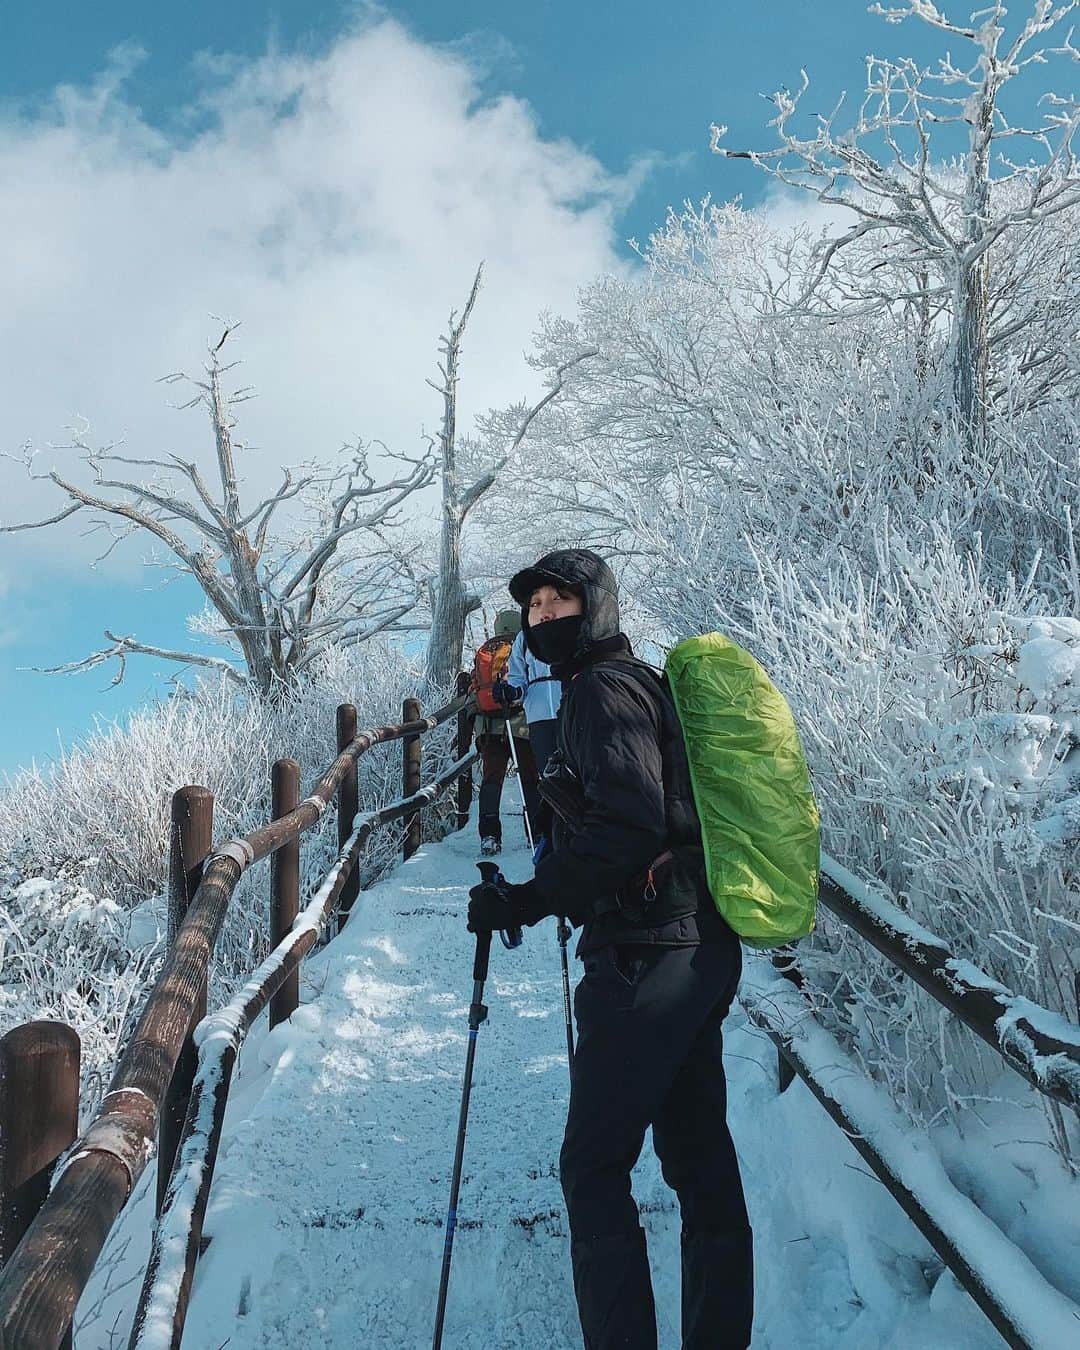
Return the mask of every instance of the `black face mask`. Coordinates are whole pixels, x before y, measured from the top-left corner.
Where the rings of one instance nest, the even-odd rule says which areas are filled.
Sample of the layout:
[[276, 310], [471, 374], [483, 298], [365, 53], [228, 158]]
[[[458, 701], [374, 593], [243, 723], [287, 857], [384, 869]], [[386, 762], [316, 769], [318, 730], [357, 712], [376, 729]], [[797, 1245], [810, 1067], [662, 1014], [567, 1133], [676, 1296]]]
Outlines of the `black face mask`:
[[526, 644], [535, 657], [550, 666], [567, 661], [576, 653], [584, 616], [578, 614], [550, 620], [526, 628]]

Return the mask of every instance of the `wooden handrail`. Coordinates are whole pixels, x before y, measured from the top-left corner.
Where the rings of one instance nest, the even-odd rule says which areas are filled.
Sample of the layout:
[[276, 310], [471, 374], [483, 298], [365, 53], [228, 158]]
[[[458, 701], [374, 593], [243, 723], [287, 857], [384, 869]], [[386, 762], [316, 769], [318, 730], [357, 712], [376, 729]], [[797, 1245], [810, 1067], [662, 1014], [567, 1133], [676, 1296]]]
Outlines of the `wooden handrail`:
[[471, 697], [462, 694], [426, 718], [361, 731], [322, 774], [311, 793], [295, 810], [240, 839], [228, 840], [211, 851], [200, 883], [98, 1111], [59, 1169], [52, 1191], [12, 1257], [0, 1273], [0, 1344], [27, 1350], [56, 1350], [114, 1223], [153, 1153], [159, 1115], [231, 896], [243, 872], [319, 821], [342, 779], [359, 756], [377, 744], [427, 732], [468, 707]]
[[1071, 1108], [1080, 1108], [1080, 1027], [1015, 994], [970, 963], [954, 956], [947, 943], [881, 897], [871, 894], [860, 880], [830, 858], [822, 857], [819, 897], [826, 907], [993, 1048], [1011, 1068], [1042, 1093]]
[[130, 1342], [130, 1350], [153, 1350], [180, 1345], [234, 1068], [248, 1030], [283, 982], [309, 952], [333, 910], [369, 834], [377, 825], [408, 817], [428, 805], [479, 757], [474, 749], [446, 769], [433, 782], [373, 813], [358, 815], [333, 867], [290, 933], [266, 959], [228, 1005], [206, 1019], [195, 1032], [199, 1048], [199, 1064], [184, 1129], [151, 1252]]
[[[1054, 1288], [982, 1212], [953, 1188], [939, 1165], [933, 1195], [924, 1184], [915, 1184], [898, 1157], [902, 1131], [892, 1130], [893, 1150], [882, 1142], [885, 1132], [865, 1112], [865, 1093], [879, 1090], [861, 1072], [839, 1068], [844, 1053], [817, 1021], [802, 993], [798, 967], [789, 966], [766, 994], [750, 985], [739, 993], [749, 1018], [778, 1046], [781, 1092], [798, 1075], [1013, 1350], [1042, 1350], [1046, 1325], [1058, 1327], [1064, 1345], [1080, 1334], [1080, 1310]], [[992, 1047], [1014, 1071], [1045, 1095], [1075, 1109], [1080, 1103], [1080, 1027], [1014, 994], [973, 965], [954, 956], [946, 942], [869, 888], [834, 860], [823, 855], [818, 897], [826, 908]], [[834, 1062], [825, 1082], [817, 1057], [806, 1053], [815, 1040], [829, 1039]], [[1023, 1277], [1024, 1297], [1018, 1300], [997, 1274], [1011, 1263]], [[852, 1075], [862, 1086], [852, 1093], [847, 1083]]]
[[955, 1189], [932, 1149], [912, 1137], [895, 1107], [859, 1069], [815, 1017], [797, 988], [760, 962], [760, 980], [749, 970], [738, 995], [750, 1021], [770, 1037], [788, 1065], [802, 1080], [1007, 1343], [1014, 1350], [1043, 1350], [1075, 1343], [1080, 1329], [1080, 1308], [1051, 1285], [1024, 1254], [972, 1201]]

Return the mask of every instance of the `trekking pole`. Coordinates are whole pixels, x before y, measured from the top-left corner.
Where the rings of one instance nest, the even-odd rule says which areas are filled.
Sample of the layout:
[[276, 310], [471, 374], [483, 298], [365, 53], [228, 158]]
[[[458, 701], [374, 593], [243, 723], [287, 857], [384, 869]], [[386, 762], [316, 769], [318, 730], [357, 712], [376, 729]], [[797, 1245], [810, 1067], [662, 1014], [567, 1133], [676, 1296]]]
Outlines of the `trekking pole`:
[[560, 914], [557, 918], [557, 933], [560, 951], [564, 1017], [568, 1057], [568, 1067], [572, 1067], [575, 1053], [568, 965], [567, 945], [571, 934], [571, 930], [564, 917]]
[[[487, 977], [492, 935], [490, 931], [477, 932], [473, 968], [473, 995], [469, 1010], [469, 1027], [466, 1059], [446, 1227], [432, 1350], [440, 1350], [442, 1338], [454, 1236], [457, 1224], [457, 1211], [478, 1029], [487, 1017], [487, 1009], [483, 1003], [484, 984]], [[519, 926], [499, 931], [504, 946], [511, 949], [522, 944], [522, 931]], [[478, 862], [478, 866], [484, 883], [493, 883], [500, 878], [499, 868], [492, 862]]]
[[529, 819], [527, 806], [514, 737], [511, 730], [509, 717], [504, 724], [509, 742], [511, 758], [513, 762], [523, 809], [523, 818], [526, 837], [530, 851], [534, 850], [535, 844]]
[[469, 1025], [466, 1059], [445, 1235], [432, 1350], [440, 1350], [442, 1339], [453, 1243], [457, 1220], [457, 1209], [463, 1162], [464, 1148], [475, 1056], [477, 1032], [488, 1014], [483, 1002], [484, 983], [487, 977], [491, 940], [491, 932], [477, 932], [473, 968], [473, 995], [469, 1010]]

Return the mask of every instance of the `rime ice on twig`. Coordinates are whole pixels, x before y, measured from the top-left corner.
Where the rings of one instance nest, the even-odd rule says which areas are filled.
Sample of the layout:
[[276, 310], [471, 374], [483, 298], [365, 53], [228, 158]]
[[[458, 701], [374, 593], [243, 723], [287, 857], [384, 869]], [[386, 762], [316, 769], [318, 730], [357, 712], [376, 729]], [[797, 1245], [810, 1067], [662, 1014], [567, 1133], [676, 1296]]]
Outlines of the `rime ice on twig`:
[[[1058, 56], [1074, 63], [1080, 57], [1069, 32], [1056, 47], [1049, 36], [1077, 6], [1076, 1], [1033, 0], [1027, 19], [1011, 39], [1006, 36], [1006, 6], [999, 0], [972, 15], [968, 26], [951, 22], [931, 0], [909, 0], [901, 6], [871, 6], [891, 23], [915, 18], [973, 47], [969, 65], [958, 65], [946, 54], [933, 69], [908, 58], [868, 58], [862, 100], [848, 112], [843, 96], [829, 112], [811, 114], [808, 131], [795, 127], [810, 81], [804, 70], [798, 90], [781, 89], [771, 96], [778, 147], [767, 150], [731, 150], [720, 145], [725, 129], [713, 127], [712, 149], [728, 157], [748, 159], [786, 186], [813, 192], [819, 201], [853, 214], [853, 223], [815, 244], [813, 270], [792, 309], [807, 313], [828, 311], [827, 282], [839, 286], [848, 313], [871, 314], [902, 300], [920, 306], [927, 335], [938, 316], [949, 316], [952, 396], [959, 422], [973, 441], [982, 436], [989, 397], [989, 347], [1022, 329], [1039, 350], [1027, 353], [1048, 383], [1073, 374], [1069, 317], [1042, 332], [1034, 314], [1014, 314], [994, 331], [992, 250], [1004, 234], [1020, 233], [1080, 203], [1080, 172], [1073, 143], [1080, 120], [1080, 101], [1047, 92], [1028, 126], [1011, 123], [1002, 104], [1003, 89], [1028, 68]], [[967, 145], [958, 174], [943, 157], [938, 129], [951, 126], [966, 128]], [[846, 268], [845, 250], [875, 240], [883, 271]]]

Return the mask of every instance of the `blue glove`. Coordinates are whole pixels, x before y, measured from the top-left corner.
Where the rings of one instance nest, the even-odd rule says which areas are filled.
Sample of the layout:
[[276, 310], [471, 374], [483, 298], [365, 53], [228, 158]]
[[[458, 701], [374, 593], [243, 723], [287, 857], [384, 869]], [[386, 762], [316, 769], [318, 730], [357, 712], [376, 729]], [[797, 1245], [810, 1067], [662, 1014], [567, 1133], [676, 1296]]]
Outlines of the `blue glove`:
[[542, 859], [552, 851], [552, 846], [550, 840], [547, 835], [542, 835], [538, 840], [534, 848], [532, 856], [532, 861], [535, 868]]
[[508, 709], [521, 702], [523, 695], [522, 690], [510, 684], [504, 679], [499, 679], [494, 682], [492, 689], [492, 695], [496, 702]]

